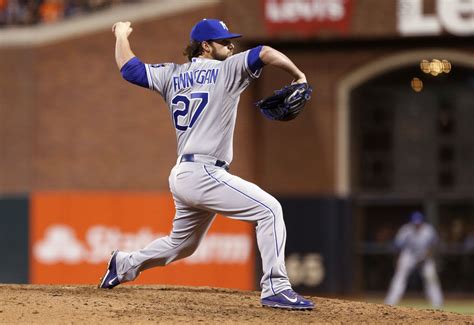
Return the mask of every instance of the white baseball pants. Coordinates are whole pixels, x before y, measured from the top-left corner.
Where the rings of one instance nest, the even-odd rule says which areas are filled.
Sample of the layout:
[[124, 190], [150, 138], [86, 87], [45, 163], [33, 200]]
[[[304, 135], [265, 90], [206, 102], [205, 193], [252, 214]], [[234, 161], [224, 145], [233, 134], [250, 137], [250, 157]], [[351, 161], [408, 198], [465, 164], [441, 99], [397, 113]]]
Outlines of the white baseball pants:
[[175, 202], [176, 212], [171, 233], [167, 236], [157, 239], [142, 249], [129, 253], [120, 252], [117, 256], [117, 266], [119, 281], [124, 282], [134, 280], [141, 271], [158, 266], [162, 266], [191, 255], [195, 251], [211, 225], [217, 213], [233, 219], [256, 223], [257, 244], [262, 258], [263, 275], [261, 281], [261, 298], [270, 296], [291, 288], [285, 266], [285, 254], [286, 232], [281, 205], [276, 199], [256, 185], [229, 173], [223, 168], [214, 165], [215, 159], [209, 156], [201, 157], [199, 162], [178, 162], [171, 172], [169, 179], [170, 188]]
[[[388, 294], [385, 300], [385, 303], [391, 305], [396, 305], [402, 297], [405, 291], [408, 277], [418, 263], [417, 259], [414, 255], [407, 251], [402, 251], [398, 260], [395, 274], [391, 282]], [[434, 261], [432, 258], [427, 258], [422, 264], [421, 274], [423, 278], [425, 293], [434, 308], [440, 308], [443, 303], [443, 297], [438, 278]]]

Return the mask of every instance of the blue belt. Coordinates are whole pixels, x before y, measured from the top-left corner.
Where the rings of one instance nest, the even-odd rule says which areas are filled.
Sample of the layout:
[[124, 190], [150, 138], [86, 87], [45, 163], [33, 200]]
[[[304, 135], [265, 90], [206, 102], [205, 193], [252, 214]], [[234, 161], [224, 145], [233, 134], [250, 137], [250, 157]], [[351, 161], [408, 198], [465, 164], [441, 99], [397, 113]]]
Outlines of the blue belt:
[[[183, 154], [181, 157], [180, 162], [200, 162], [200, 160], [196, 158], [194, 154]], [[215, 166], [222, 167], [227, 170], [229, 170], [229, 165], [224, 161], [216, 159], [214, 163]]]

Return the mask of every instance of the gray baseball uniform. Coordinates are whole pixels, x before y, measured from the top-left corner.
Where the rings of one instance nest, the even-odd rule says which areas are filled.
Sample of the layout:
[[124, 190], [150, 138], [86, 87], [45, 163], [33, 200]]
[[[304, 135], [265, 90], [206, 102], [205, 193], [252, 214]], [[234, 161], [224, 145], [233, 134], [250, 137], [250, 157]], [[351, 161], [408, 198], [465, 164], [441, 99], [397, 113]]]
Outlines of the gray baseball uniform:
[[256, 223], [257, 242], [262, 257], [263, 275], [261, 280], [262, 298], [274, 295], [291, 287], [284, 264], [284, 254], [286, 238], [286, 232], [281, 206], [277, 200], [257, 186], [228, 172], [228, 167], [233, 157], [232, 143], [238, 104], [240, 95], [254, 78], [258, 78], [260, 71], [249, 68], [249, 59], [259, 53], [256, 48], [232, 56], [223, 61], [199, 58], [194, 58], [192, 62], [181, 65], [172, 63], [153, 65], [145, 64], [147, 83], [149, 88], [160, 93], [168, 105], [176, 132], [178, 147], [178, 158], [169, 178], [170, 188], [175, 202], [176, 212], [171, 233], [167, 236], [154, 241], [143, 249], [129, 253], [119, 252], [117, 256], [118, 279], [121, 283], [135, 279], [142, 270], [157, 266], [163, 266], [174, 261], [191, 255], [196, 249], [208, 230], [217, 213], [234, 219]]
[[403, 295], [405, 289], [408, 276], [417, 265], [421, 265], [421, 273], [424, 279], [426, 295], [435, 309], [441, 307], [443, 301], [443, 297], [439, 283], [434, 260], [429, 253], [438, 240], [437, 232], [432, 225], [427, 223], [423, 223], [418, 227], [412, 223], [407, 223], [401, 227], [396, 236], [395, 243], [401, 250], [397, 265], [396, 272], [392, 279], [385, 303], [391, 305], [397, 304]]

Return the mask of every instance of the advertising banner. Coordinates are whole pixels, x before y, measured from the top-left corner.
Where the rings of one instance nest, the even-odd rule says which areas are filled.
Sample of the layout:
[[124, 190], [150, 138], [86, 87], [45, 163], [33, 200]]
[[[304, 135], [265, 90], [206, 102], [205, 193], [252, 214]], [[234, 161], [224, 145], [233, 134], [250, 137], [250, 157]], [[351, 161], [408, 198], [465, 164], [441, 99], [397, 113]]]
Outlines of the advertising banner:
[[474, 35], [474, 0], [434, 0], [434, 10], [429, 10], [428, 0], [397, 0], [397, 28], [400, 34], [406, 36], [429, 36], [440, 35], [446, 32], [458, 36], [469, 36]]
[[294, 32], [308, 36], [313, 35], [324, 30], [329, 31], [335, 31], [342, 34], [347, 33], [350, 27], [350, 20], [352, 12], [352, 0], [261, 0], [263, 4], [264, 21], [268, 32], [273, 35]]
[[[170, 232], [175, 211], [171, 194], [165, 193], [79, 192], [42, 192], [32, 194], [30, 218], [30, 282], [38, 284], [56, 283], [93, 284], [98, 282], [104, 271], [112, 250], [132, 251], [142, 248], [157, 238], [165, 236]], [[159, 267], [144, 271], [133, 284], [161, 284], [210, 286], [254, 290], [254, 235], [252, 225], [217, 216], [207, 235], [197, 250], [192, 256], [163, 267]]]

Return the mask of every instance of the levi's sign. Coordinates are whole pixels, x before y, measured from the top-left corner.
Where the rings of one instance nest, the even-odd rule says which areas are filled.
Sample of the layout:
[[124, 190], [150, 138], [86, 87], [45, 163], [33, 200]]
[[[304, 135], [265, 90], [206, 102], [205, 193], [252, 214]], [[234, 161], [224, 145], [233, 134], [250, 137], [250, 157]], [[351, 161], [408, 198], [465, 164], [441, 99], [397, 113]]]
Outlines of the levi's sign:
[[398, 0], [398, 15], [397, 27], [399, 32], [403, 35], [409, 36], [422, 35], [440, 35], [444, 30], [451, 34], [459, 36], [466, 36], [474, 34], [474, 0], [435, 0], [435, 13], [425, 13], [424, 0]]
[[311, 35], [323, 30], [336, 31], [342, 33], [348, 32], [352, 4], [352, 0], [262, 0], [265, 24], [267, 29], [270, 34], [280, 34], [288, 32], [288, 31], [306, 35]]

